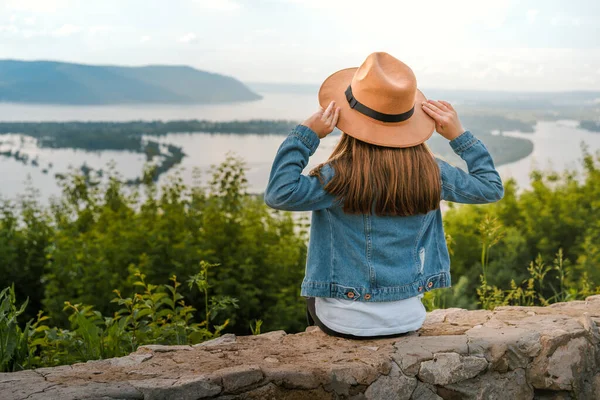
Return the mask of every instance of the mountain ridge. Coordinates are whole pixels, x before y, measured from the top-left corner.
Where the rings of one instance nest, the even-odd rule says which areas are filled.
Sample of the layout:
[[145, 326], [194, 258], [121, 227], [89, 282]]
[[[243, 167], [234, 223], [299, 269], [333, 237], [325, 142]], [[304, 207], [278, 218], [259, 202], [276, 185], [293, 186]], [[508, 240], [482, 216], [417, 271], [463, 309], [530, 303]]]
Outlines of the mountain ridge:
[[51, 104], [88, 105], [164, 103], [189, 104], [210, 104], [258, 100], [262, 97], [247, 87], [244, 83], [230, 76], [200, 70], [184, 65], [163, 65], [129, 66], [84, 64], [42, 60], [38, 61], [27, 61], [11, 59], [0, 59], [0, 102]]

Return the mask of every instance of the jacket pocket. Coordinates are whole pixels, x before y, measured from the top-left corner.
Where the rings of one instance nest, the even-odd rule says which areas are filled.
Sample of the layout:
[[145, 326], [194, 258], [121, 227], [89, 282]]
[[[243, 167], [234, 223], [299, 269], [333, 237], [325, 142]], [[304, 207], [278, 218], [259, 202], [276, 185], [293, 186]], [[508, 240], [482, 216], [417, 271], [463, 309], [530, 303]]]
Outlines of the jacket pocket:
[[421, 247], [419, 251], [420, 266], [419, 267], [419, 274], [423, 274], [425, 259], [425, 248], [423, 247]]

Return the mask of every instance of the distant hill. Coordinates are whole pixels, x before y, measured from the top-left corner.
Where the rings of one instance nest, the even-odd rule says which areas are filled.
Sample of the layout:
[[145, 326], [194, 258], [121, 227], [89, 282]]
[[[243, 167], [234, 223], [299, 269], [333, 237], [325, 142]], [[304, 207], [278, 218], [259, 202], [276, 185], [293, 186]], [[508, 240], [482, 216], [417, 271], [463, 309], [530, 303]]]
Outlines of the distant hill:
[[157, 103], [220, 103], [256, 100], [262, 98], [239, 81], [231, 77], [202, 71], [186, 66], [166, 66], [162, 65], [139, 67], [101, 66], [45, 61], [36, 61], [0, 60], [0, 102], [40, 103], [51, 104], [88, 104]]

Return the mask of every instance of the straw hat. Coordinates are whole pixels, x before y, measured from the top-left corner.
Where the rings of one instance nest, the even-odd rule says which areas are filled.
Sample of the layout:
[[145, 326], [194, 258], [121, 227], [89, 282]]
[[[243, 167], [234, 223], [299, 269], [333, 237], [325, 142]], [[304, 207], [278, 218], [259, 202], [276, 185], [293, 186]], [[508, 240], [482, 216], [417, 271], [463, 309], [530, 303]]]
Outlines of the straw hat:
[[436, 122], [422, 110], [421, 103], [427, 99], [417, 87], [416, 77], [410, 67], [386, 52], [376, 52], [369, 55], [360, 67], [344, 69], [334, 73], [323, 82], [319, 91], [319, 103], [325, 109], [332, 100], [336, 102], [336, 106], [341, 108], [337, 126], [343, 132], [364, 142], [387, 147], [411, 147], [424, 142], [432, 135]]

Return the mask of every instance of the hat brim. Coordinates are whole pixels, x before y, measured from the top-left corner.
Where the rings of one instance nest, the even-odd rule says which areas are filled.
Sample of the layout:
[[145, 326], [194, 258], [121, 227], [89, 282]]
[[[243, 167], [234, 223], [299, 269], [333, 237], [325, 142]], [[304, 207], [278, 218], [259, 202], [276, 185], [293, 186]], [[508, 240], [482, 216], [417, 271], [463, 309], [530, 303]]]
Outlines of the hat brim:
[[336, 72], [328, 77], [321, 85], [318, 96], [321, 107], [325, 108], [334, 100], [337, 107], [340, 107], [340, 111], [337, 128], [349, 135], [364, 142], [387, 147], [411, 147], [422, 143], [431, 137], [435, 128], [435, 121], [423, 111], [421, 103], [427, 100], [423, 93], [417, 89], [414, 101], [415, 107], [414, 113], [408, 120], [395, 123], [389, 123], [376, 120], [361, 113], [351, 108], [345, 96], [345, 91], [350, 84], [357, 68], [348, 68]]

